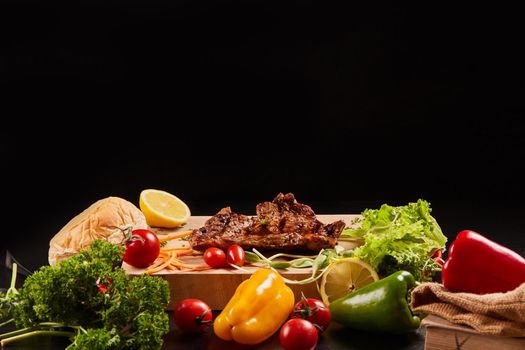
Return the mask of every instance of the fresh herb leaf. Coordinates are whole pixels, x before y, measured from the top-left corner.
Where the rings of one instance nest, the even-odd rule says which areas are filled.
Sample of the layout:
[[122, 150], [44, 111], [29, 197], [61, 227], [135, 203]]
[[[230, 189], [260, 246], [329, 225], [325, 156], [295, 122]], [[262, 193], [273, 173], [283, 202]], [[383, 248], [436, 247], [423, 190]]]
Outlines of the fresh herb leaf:
[[342, 255], [345, 258], [349, 257], [353, 257], [354, 255], [354, 251], [352, 250], [347, 250], [343, 252]]
[[290, 262], [291, 263], [291, 267], [296, 268], [305, 268], [312, 267], [313, 265], [313, 261], [312, 259], [304, 258], [301, 259], [297, 259]]
[[430, 204], [426, 201], [420, 199], [415, 203], [409, 203], [404, 206], [395, 207], [383, 204], [380, 209], [366, 209], [362, 214], [363, 220], [360, 228], [346, 230], [345, 235], [352, 237], [362, 237], [364, 244], [354, 250], [354, 256], [368, 263], [381, 275], [386, 275], [399, 270], [406, 270], [410, 272], [419, 280], [424, 280], [424, 272], [428, 265], [432, 252], [438, 249], [444, 250], [447, 239], [443, 234], [436, 220], [430, 215], [431, 211]]
[[286, 269], [292, 266], [290, 262], [279, 261], [277, 262], [273, 262], [269, 263], [269, 266], [276, 269]]
[[258, 255], [254, 253], [249, 251], [245, 251], [245, 261], [252, 263], [257, 263], [262, 261], [262, 260]]
[[312, 265], [312, 277], [315, 277], [319, 269], [321, 269], [323, 265], [324, 265], [328, 258], [326, 254], [324, 254], [325, 250], [324, 248], [319, 254], [314, 261]]
[[[68, 349], [161, 349], [164, 334], [169, 331], [169, 319], [164, 310], [169, 301], [169, 289], [166, 281], [146, 275], [129, 278], [121, 267], [123, 247], [99, 240], [94, 242], [89, 250], [82, 251], [75, 256], [62, 262], [55, 267], [47, 266], [41, 268], [26, 279], [23, 286], [10, 301], [12, 310], [11, 314], [18, 327], [31, 330], [35, 327], [46, 330], [51, 335], [63, 334], [54, 330], [57, 322], [65, 327], [80, 329]], [[29, 331], [23, 333], [28, 337], [34, 334]]]

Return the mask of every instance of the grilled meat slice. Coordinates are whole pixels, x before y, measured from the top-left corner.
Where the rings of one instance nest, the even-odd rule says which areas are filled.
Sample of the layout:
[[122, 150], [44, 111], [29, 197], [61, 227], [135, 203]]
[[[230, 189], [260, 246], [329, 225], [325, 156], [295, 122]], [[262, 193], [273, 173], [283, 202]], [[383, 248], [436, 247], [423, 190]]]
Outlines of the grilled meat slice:
[[220, 211], [205, 222], [205, 226], [192, 232], [188, 238], [188, 240], [193, 249], [203, 251], [210, 247], [220, 247], [226, 249], [229, 245], [236, 244], [236, 237], [241, 237], [245, 235], [245, 232], [252, 224], [253, 219], [247, 216], [238, 214], [231, 211], [230, 207], [220, 209]]
[[345, 226], [344, 221], [339, 221], [326, 225], [317, 220], [314, 212], [309, 206], [297, 202], [293, 194], [289, 193], [285, 195], [280, 192], [272, 202], [264, 202], [257, 205], [256, 216], [250, 217], [232, 212], [229, 207], [223, 208], [215, 215], [208, 219], [203, 227], [193, 231], [188, 240], [193, 249], [202, 251], [210, 247], [218, 247], [224, 249], [236, 243], [246, 249], [255, 248], [259, 249], [304, 250], [318, 251], [324, 248], [332, 248], [337, 244], [337, 239]]

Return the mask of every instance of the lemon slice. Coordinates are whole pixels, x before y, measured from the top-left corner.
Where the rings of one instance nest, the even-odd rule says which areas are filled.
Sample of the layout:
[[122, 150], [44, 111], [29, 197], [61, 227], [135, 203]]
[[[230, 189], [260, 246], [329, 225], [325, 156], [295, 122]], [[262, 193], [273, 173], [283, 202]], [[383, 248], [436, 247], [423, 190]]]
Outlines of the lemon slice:
[[335, 262], [328, 267], [322, 278], [319, 290], [321, 296], [324, 303], [328, 305], [333, 301], [355, 290], [379, 280], [379, 278], [377, 274], [371, 266], [360, 260], [355, 258], [346, 258]]
[[164, 191], [152, 189], [146, 189], [141, 192], [139, 202], [139, 206], [145, 217], [148, 225], [156, 227], [174, 228], [186, 223], [191, 214], [190, 210], [186, 204], [176, 196]]

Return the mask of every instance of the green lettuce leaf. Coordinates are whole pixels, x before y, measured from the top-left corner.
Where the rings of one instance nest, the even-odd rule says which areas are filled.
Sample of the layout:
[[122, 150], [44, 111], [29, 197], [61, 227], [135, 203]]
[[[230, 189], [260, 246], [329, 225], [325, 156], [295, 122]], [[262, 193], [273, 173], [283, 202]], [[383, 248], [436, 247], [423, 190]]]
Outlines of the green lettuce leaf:
[[421, 199], [414, 203], [409, 203], [404, 206], [395, 207], [383, 204], [380, 209], [366, 209], [362, 214], [361, 228], [346, 228], [341, 237], [356, 238], [364, 239], [364, 244], [354, 250], [354, 256], [368, 263], [381, 275], [385, 276], [399, 270], [406, 270], [412, 273], [419, 280], [423, 280], [439, 267], [430, 256], [437, 250], [444, 250], [447, 240], [437, 222], [431, 215], [430, 203]]

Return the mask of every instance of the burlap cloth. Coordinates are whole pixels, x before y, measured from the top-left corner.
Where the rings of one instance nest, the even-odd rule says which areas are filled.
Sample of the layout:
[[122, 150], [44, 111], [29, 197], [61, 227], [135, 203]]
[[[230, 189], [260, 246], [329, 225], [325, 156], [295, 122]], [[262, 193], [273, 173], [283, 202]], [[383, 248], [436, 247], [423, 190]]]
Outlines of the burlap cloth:
[[411, 307], [413, 312], [437, 315], [453, 323], [467, 325], [479, 332], [485, 334], [518, 337], [525, 337], [525, 283], [511, 292], [480, 295], [468, 293], [454, 293], [447, 290], [439, 283], [424, 283], [413, 289], [411, 297]]

